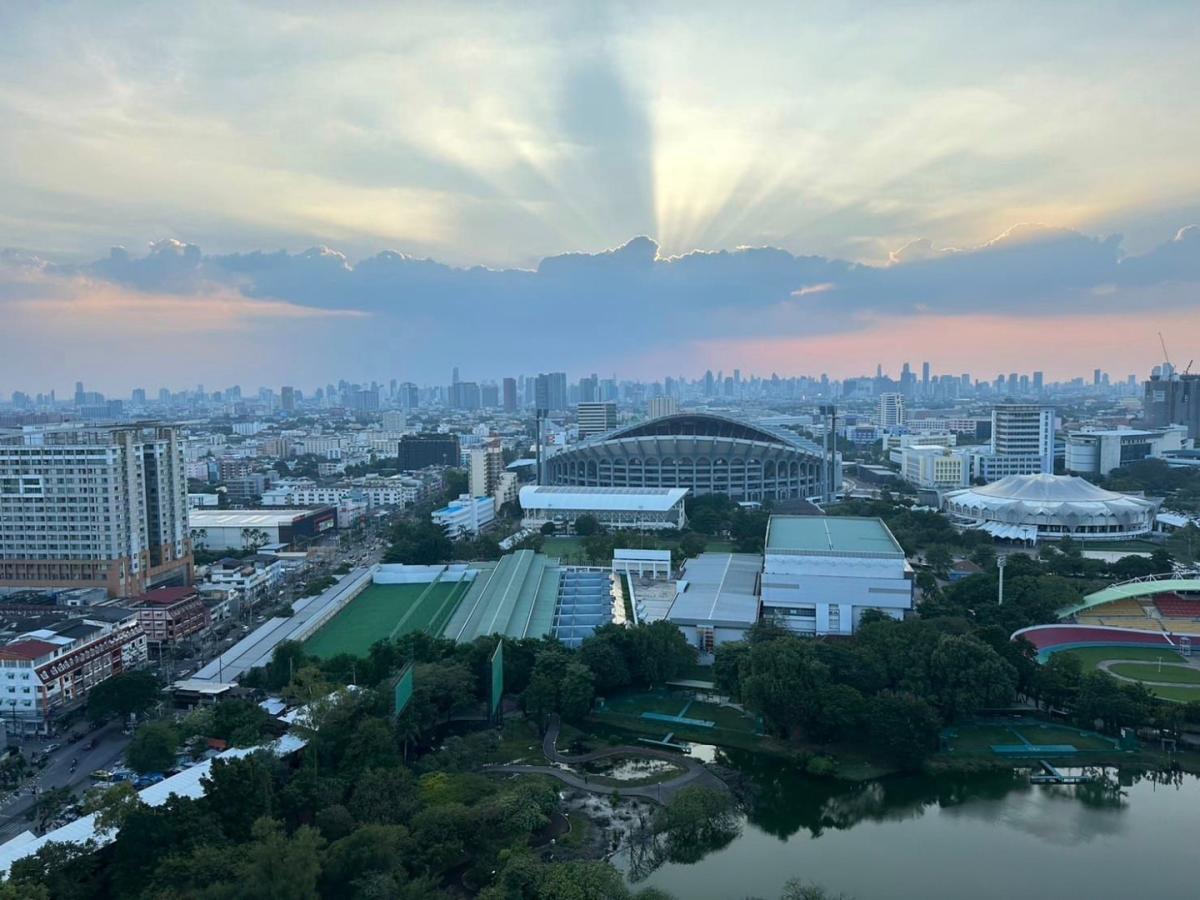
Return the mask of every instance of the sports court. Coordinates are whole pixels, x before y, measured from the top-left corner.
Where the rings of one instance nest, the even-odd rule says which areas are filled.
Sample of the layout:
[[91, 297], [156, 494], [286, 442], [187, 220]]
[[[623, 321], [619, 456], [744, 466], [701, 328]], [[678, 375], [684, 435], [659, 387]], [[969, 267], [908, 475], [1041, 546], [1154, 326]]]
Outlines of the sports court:
[[321, 658], [328, 658], [344, 653], [365, 656], [371, 645], [380, 640], [423, 630], [431, 634], [439, 634], [470, 586], [470, 581], [463, 581], [401, 584], [372, 584], [303, 644], [305, 651]]

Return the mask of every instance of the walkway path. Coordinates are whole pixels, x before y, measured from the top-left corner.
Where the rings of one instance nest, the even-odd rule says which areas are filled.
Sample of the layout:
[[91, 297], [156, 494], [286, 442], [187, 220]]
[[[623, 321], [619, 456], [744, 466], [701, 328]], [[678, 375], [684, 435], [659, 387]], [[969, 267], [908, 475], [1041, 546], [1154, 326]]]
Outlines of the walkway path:
[[[635, 796], [665, 805], [682, 788], [694, 784], [718, 790], [728, 790], [727, 785], [697, 760], [674, 753], [627, 745], [611, 747], [580, 755], [564, 755], [557, 750], [557, 740], [561, 729], [559, 717], [553, 716], [543, 741], [543, 753], [552, 765], [494, 765], [486, 767], [486, 771], [517, 774], [538, 774], [552, 777], [576, 789], [598, 794], [610, 794], [617, 790], [622, 796]], [[583, 764], [596, 760], [615, 756], [665, 760], [684, 768], [685, 772], [674, 778], [657, 784], [624, 787], [611, 784], [598, 784], [563, 767], [568, 765]]]
[[1114, 659], [1100, 662], [1096, 666], [1120, 681], [1143, 684], [1150, 686], [1182, 688], [1194, 688], [1200, 691], [1200, 684], [1188, 682], [1152, 681], [1123, 675], [1111, 670], [1112, 666], [1128, 664], [1143, 666], [1149, 666], [1160, 665], [1164, 667], [1191, 669], [1196, 669], [1194, 665], [1184, 662], [1167, 662], [1155, 663], [1144, 659], [1136, 660], [1128, 660]]

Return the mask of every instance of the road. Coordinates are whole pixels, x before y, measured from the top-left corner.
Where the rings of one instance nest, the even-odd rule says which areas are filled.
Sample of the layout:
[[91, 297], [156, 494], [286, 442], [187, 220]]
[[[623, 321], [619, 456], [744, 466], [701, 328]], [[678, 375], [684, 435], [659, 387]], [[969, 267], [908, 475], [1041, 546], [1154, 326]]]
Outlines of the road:
[[[113, 722], [89, 734], [82, 740], [74, 744], [65, 744], [52, 754], [48, 765], [24, 784], [19, 794], [0, 806], [0, 842], [6, 841], [37, 823], [27, 821], [25, 814], [37, 800], [30, 792], [30, 788], [36, 784], [41, 792], [66, 786], [79, 795], [92, 784], [90, 773], [98, 769], [108, 769], [122, 758], [130, 738], [122, 733], [120, 722]], [[24, 744], [23, 751], [27, 757], [36, 756], [44, 742], [31, 742]], [[83, 749], [91, 738], [96, 738], [97, 746], [91, 751]], [[76, 771], [71, 772], [71, 761], [78, 759]]]

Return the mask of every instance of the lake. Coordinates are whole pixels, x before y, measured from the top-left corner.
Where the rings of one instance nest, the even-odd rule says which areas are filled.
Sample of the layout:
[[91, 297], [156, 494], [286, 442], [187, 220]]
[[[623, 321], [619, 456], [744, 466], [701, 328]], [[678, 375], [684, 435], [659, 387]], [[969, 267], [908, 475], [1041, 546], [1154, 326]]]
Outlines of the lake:
[[[678, 854], [698, 862], [665, 862], [646, 875], [630, 876], [636, 886], [658, 886], [681, 900], [711, 900], [752, 897], [776, 900], [788, 878], [798, 877], [859, 900], [1010, 900], [1036, 900], [1080, 896], [1095, 900], [1142, 897], [1164, 900], [1200, 897], [1195, 831], [1200, 822], [1200, 779], [1186, 775], [1163, 776], [1107, 770], [1105, 783], [1072, 786], [1030, 785], [1023, 773], [890, 778], [854, 786], [806, 777], [771, 759], [717, 750], [717, 761], [742, 772], [757, 788], [749, 813], [738, 818], [739, 832], [721, 848]], [[613, 862], [627, 871], [645, 857], [624, 853]]]

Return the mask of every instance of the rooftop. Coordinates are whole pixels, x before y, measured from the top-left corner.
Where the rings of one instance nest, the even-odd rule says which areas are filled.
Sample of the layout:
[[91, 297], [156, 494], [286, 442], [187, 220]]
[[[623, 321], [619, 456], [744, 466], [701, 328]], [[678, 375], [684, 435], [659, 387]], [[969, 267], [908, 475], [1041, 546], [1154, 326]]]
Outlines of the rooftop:
[[724, 625], [732, 627], [748, 627], [758, 621], [759, 599], [755, 592], [758, 577], [763, 565], [763, 558], [756, 554], [704, 553], [686, 562], [680, 585], [685, 589], [678, 593], [667, 615], [667, 619], [678, 624]]
[[550, 509], [584, 509], [610, 511], [643, 510], [666, 512], [681, 502], [689, 490], [685, 488], [652, 488], [596, 487], [584, 488], [573, 486], [525, 486], [520, 489], [520, 503], [523, 508]]
[[881, 519], [831, 516], [788, 516], [774, 515], [769, 520], [766, 541], [766, 553], [789, 553], [814, 555], [829, 554], [876, 557], [880, 556], [903, 557], [904, 551]]
[[0, 648], [0, 659], [35, 660], [46, 656], [58, 650], [58, 645], [38, 640], [18, 640]]
[[154, 589], [133, 598], [135, 602], [153, 605], [170, 605], [194, 597], [197, 592], [195, 588], [190, 586], [182, 587], [166, 587]]
[[314, 509], [250, 510], [216, 510], [194, 509], [188, 510], [188, 523], [190, 528], [251, 527], [276, 527], [280, 525], [290, 525], [298, 518], [311, 515], [321, 508]]

